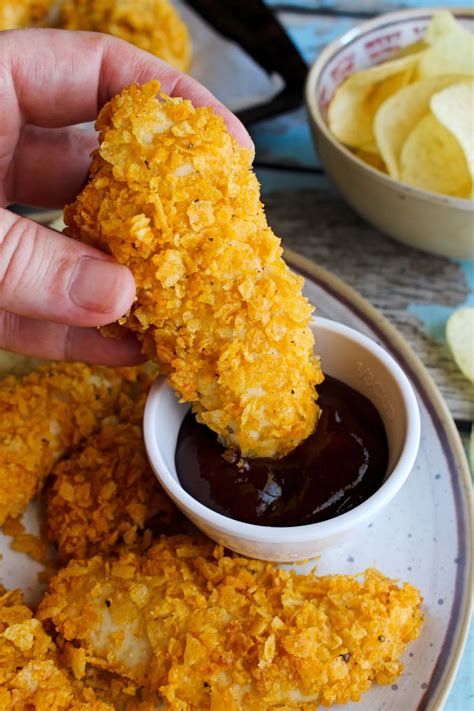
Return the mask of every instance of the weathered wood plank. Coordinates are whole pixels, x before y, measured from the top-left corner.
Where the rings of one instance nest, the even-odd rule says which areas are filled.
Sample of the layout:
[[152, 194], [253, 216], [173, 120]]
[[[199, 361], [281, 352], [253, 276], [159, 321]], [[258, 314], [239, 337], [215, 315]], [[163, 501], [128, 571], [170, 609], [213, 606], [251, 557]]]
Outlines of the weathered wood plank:
[[437, 304], [454, 307], [464, 302], [469, 290], [459, 265], [449, 260], [429, 255], [405, 246], [385, 237], [362, 220], [334, 194], [326, 190], [288, 190], [266, 194], [265, 198], [267, 215], [270, 223], [286, 245], [306, 256], [332, 271], [360, 292], [390, 320], [404, 336], [424, 363], [440, 388], [454, 417], [461, 420], [472, 420], [474, 416], [474, 389], [457, 369], [445, 344], [432, 339], [427, 333], [421, 320], [407, 310], [413, 304]]

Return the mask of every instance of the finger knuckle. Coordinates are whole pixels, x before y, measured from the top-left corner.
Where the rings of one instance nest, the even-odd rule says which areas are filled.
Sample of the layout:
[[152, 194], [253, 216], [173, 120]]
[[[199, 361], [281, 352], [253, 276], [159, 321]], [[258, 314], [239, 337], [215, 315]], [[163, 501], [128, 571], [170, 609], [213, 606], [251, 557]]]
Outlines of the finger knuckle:
[[10, 98], [11, 93], [12, 89], [12, 82], [11, 73], [10, 69], [4, 61], [0, 59], [0, 103]]
[[0, 311], [0, 347], [6, 350], [17, 350], [20, 338], [20, 320], [16, 315], [6, 311]]
[[0, 307], [8, 308], [11, 301], [15, 296], [22, 297], [29, 293], [29, 298], [44, 291], [61, 298], [74, 258], [68, 252], [64, 252], [54, 239], [49, 239], [42, 226], [24, 218], [20, 218], [5, 211], [6, 218], [0, 221]]
[[77, 334], [75, 329], [71, 327], [67, 327], [64, 333], [63, 350], [63, 355], [62, 359], [66, 361], [72, 361], [77, 360], [77, 343], [76, 336]]
[[28, 282], [31, 278], [31, 271], [30, 266], [33, 258], [37, 252], [38, 228], [33, 222], [20, 218], [15, 218], [6, 226], [0, 239], [0, 294], [13, 293], [20, 287], [29, 286]]

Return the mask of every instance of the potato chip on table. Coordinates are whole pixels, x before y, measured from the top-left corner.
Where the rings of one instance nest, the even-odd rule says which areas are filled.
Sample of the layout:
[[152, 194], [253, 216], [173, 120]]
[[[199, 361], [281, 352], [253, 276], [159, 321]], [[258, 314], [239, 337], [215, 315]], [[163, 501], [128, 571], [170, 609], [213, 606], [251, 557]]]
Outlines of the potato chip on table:
[[474, 307], [464, 307], [455, 311], [448, 320], [446, 328], [446, 338], [454, 359], [462, 373], [474, 384]]

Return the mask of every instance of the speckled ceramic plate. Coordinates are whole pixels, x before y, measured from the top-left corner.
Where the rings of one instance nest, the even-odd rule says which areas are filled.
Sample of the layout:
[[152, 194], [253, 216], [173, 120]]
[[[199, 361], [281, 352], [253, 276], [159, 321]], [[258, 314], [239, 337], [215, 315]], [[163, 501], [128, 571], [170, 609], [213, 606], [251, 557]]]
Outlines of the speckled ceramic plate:
[[[424, 598], [425, 621], [420, 638], [410, 645], [405, 656], [406, 673], [392, 686], [375, 686], [363, 696], [361, 702], [343, 707], [352, 711], [429, 711], [441, 709], [455, 674], [467, 633], [471, 600], [472, 529], [470, 500], [471, 488], [469, 472], [457, 431], [438, 390], [420, 362], [403, 339], [378, 312], [342, 281], [308, 261], [291, 253], [286, 255], [291, 266], [306, 278], [306, 295], [318, 306], [318, 314], [339, 321], [359, 330], [377, 341], [393, 355], [411, 380], [419, 401], [422, 423], [421, 447], [415, 467], [403, 489], [381, 515], [354, 536], [350, 544], [323, 555], [318, 562], [319, 573], [355, 573], [373, 565], [389, 576], [414, 584], [421, 590]], [[7, 539], [0, 539], [0, 551], [4, 556], [0, 569], [0, 579], [6, 587], [21, 586], [33, 602], [41, 593], [36, 577], [39, 567], [24, 556], [10, 552]], [[37, 528], [37, 512], [33, 505], [25, 517], [30, 528]]]

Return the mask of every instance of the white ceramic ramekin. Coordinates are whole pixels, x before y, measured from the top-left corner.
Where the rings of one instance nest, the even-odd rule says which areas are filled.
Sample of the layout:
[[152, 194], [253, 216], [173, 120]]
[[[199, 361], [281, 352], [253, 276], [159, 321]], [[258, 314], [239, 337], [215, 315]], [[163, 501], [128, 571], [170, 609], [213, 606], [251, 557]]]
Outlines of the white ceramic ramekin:
[[308, 559], [317, 555], [323, 550], [341, 544], [357, 527], [372, 521], [397, 493], [407, 478], [414, 464], [418, 449], [420, 436], [420, 420], [417, 402], [409, 381], [392, 357], [372, 340], [348, 327], [324, 318], [314, 318], [312, 324], [316, 342], [316, 349], [321, 357], [324, 372], [341, 380], [370, 399], [377, 408], [384, 422], [389, 446], [389, 462], [386, 478], [382, 486], [367, 500], [349, 512], [324, 522], [290, 527], [274, 527], [249, 524], [226, 517], [208, 508], [196, 500], [183, 489], [178, 479], [175, 464], [175, 450], [180, 425], [190, 405], [178, 403], [174, 392], [162, 377], [157, 380], [150, 391], [144, 415], [144, 436], [149, 459], [160, 483], [174, 502], [195, 525], [212, 539], [241, 554], [259, 559], [283, 562]]

